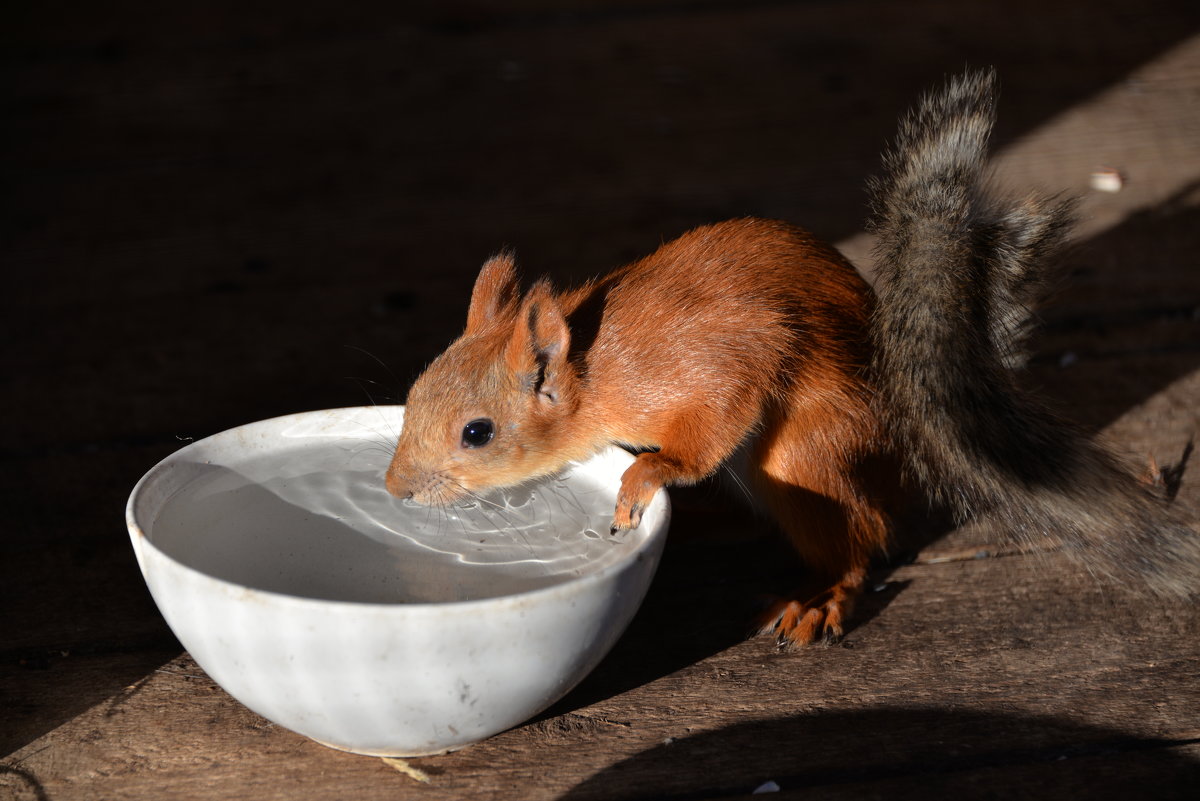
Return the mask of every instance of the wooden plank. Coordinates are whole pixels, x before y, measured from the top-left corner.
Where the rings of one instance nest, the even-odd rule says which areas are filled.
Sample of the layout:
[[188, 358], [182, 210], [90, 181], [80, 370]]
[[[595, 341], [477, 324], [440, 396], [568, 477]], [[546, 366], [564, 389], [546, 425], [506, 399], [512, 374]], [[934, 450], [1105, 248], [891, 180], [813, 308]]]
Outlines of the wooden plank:
[[1061, 555], [1043, 555], [1038, 566], [1026, 557], [904, 567], [890, 578], [902, 586], [839, 647], [782, 653], [763, 637], [738, 643], [665, 674], [639, 652], [656, 640], [665, 651], [708, 623], [702, 618], [664, 630], [662, 618], [678, 619], [694, 603], [669, 585], [658, 587], [627, 639], [584, 685], [549, 716], [453, 754], [411, 761], [433, 779], [422, 787], [375, 759], [340, 754], [273, 726], [224, 695], [186, 656], [174, 660], [136, 684], [11, 756], [53, 798], [136, 798], [166, 792], [186, 798], [219, 797], [238, 792], [263, 798], [334, 797], [352, 787], [356, 797], [502, 798], [629, 797], [747, 792], [766, 780], [818, 789], [861, 782], [887, 789], [946, 774], [960, 782], [995, 781], [997, 788], [1022, 788], [1050, 762], [1079, 779], [1108, 757], [1133, 762], [1146, 753], [1163, 783], [1196, 779], [1200, 765], [1192, 759], [1200, 733], [1197, 663], [1200, 617], [1193, 608], [1129, 608], [1062, 565]]

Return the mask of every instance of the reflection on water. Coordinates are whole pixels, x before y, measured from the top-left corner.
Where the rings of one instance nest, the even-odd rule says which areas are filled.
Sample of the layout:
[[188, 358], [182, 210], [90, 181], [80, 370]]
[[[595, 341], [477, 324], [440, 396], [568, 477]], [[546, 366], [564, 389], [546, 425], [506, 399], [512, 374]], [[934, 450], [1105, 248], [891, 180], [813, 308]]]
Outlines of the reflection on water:
[[401, 501], [386, 493], [382, 477], [388, 456], [344, 439], [312, 438], [289, 441], [285, 449], [212, 464], [180, 465], [194, 474], [168, 499], [147, 532], [151, 541], [168, 555], [213, 576], [250, 587], [312, 598], [366, 602], [438, 602], [494, 597], [552, 585], [619, 560], [642, 539], [639, 533], [609, 534], [616, 486], [604, 487], [580, 473], [489, 495], [459, 506], [437, 509]]

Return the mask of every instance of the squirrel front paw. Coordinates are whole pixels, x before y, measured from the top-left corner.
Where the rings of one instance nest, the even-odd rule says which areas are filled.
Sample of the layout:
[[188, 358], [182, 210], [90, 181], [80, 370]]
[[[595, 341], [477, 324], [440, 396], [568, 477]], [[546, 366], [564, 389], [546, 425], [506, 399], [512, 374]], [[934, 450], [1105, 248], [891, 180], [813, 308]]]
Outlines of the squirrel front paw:
[[644, 498], [627, 495], [623, 487], [618, 497], [612, 524], [612, 531], [635, 529], [639, 526], [645, 509], [653, 495], [651, 491], [648, 497]]
[[614, 532], [638, 528], [645, 507], [626, 506], [618, 505], [614, 513], [611, 529]]
[[624, 473], [616, 504], [612, 526], [613, 531], [633, 529], [639, 527], [644, 511], [662, 485], [654, 474], [653, 466], [639, 457]]

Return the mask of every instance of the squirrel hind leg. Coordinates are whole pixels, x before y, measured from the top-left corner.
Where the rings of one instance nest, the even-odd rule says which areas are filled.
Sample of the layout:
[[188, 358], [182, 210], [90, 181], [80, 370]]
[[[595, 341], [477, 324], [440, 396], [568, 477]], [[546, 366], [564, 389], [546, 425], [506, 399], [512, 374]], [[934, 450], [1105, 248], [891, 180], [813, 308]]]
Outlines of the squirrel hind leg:
[[882, 512], [801, 486], [780, 483], [762, 493], [779, 525], [812, 574], [806, 583], [787, 597], [775, 600], [756, 620], [755, 628], [761, 633], [773, 633], [784, 646], [800, 646], [822, 640], [830, 643], [839, 641], [846, 632], [857, 599], [863, 590], [872, 554], [886, 546], [888, 535], [886, 519]]
[[866, 467], [872, 460], [865, 458], [875, 440], [875, 426], [865, 403], [855, 403], [853, 393], [837, 404], [793, 403], [769, 419], [751, 454], [752, 478], [766, 505], [796, 551], [814, 574], [807, 587], [788, 598], [776, 600], [756, 621], [759, 632], [774, 633], [784, 646], [799, 646], [818, 641], [835, 642], [844, 635], [856, 600], [863, 590], [871, 557], [887, 545], [891, 528], [878, 488], [870, 485], [873, 480], [891, 473]]

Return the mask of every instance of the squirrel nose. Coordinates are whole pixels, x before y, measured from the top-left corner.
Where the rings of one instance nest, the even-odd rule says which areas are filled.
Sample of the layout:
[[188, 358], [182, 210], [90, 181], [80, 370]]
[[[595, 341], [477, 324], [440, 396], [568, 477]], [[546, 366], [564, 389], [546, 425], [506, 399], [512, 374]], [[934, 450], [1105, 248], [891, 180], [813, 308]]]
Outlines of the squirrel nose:
[[406, 476], [402, 475], [399, 471], [389, 468], [385, 476], [385, 486], [388, 492], [395, 497], [407, 500], [413, 498], [413, 492]]

